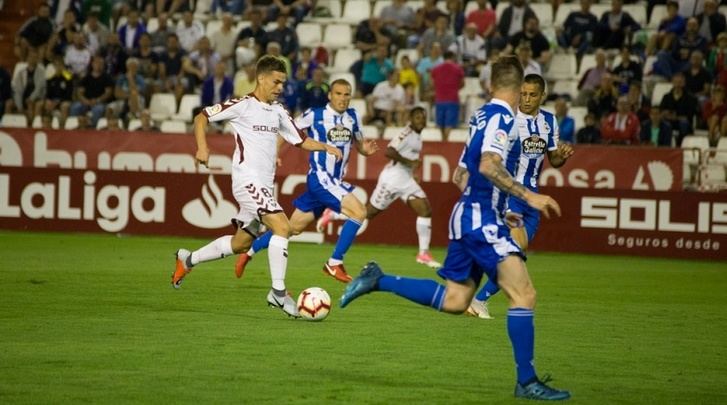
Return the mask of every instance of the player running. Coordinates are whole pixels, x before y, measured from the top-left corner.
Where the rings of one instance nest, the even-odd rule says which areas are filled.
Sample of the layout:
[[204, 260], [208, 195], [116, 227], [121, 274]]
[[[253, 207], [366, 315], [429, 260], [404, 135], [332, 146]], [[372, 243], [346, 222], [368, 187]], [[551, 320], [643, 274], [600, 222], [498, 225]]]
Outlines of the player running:
[[[420, 152], [422, 148], [421, 132], [426, 125], [427, 118], [425, 109], [421, 107], [415, 107], [410, 112], [410, 123], [399, 136], [391, 140], [385, 152], [386, 156], [390, 161], [380, 173], [377, 185], [366, 205], [366, 218], [370, 220], [384, 210], [388, 208], [391, 203], [398, 199], [405, 203], [417, 214], [416, 229], [418, 237], [419, 251], [416, 257], [417, 262], [433, 268], [441, 267], [441, 264], [434, 260], [429, 250], [431, 238], [431, 207], [426, 195], [414, 176], [413, 171], [421, 165]], [[321, 232], [331, 220], [347, 219], [341, 214], [336, 214], [331, 210], [327, 209], [318, 221], [317, 228]]]
[[[324, 107], [310, 109], [296, 119], [297, 128], [307, 129], [310, 136], [324, 144], [341, 152], [343, 157], [340, 161], [320, 152], [311, 153], [309, 158], [310, 168], [307, 178], [307, 190], [293, 201], [295, 210], [290, 218], [292, 236], [299, 234], [328, 208], [346, 215], [349, 219], [345, 222], [331, 257], [323, 266], [323, 272], [342, 282], [350, 282], [351, 278], [347, 273], [343, 264], [344, 256], [352, 244], [359, 229], [366, 216], [366, 208], [352, 193], [354, 187], [343, 180], [353, 144], [363, 156], [370, 156], [378, 150], [375, 140], [364, 140], [355, 110], [349, 107], [352, 94], [352, 86], [346, 80], [338, 79], [331, 84], [329, 95], [329, 103]], [[241, 277], [247, 264], [255, 253], [272, 245], [271, 238], [274, 232], [267, 232], [254, 241], [250, 249], [239, 256], [235, 269], [237, 278]]]
[[[538, 378], [534, 368], [534, 324], [533, 320], [536, 295], [526, 267], [521, 249], [511, 238], [502, 213], [508, 195], [516, 196], [548, 217], [551, 211], [560, 216], [560, 207], [552, 198], [529, 190], [513, 178], [517, 158], [520, 153], [520, 140], [515, 126], [514, 111], [517, 107], [523, 78], [523, 68], [514, 57], [503, 57], [492, 65], [492, 100], [477, 111], [470, 121], [470, 133], [462, 158], [469, 176], [466, 187], [450, 216], [448, 255], [438, 274], [446, 280], [446, 286], [431, 280], [385, 275], [375, 262], [370, 262], [346, 288], [340, 301], [341, 307], [345, 307], [358, 297], [373, 291], [391, 292], [411, 301], [449, 313], [460, 314], [466, 311], [484, 273], [499, 284], [510, 300], [507, 323], [507, 329], [512, 344], [517, 373], [515, 396], [529, 399], [552, 400], [564, 400], [570, 397], [570, 392], [554, 389]], [[454, 335], [448, 344], [467, 351], [471, 343], [458, 340]]]
[[[533, 192], [538, 192], [538, 180], [546, 154], [550, 164], [554, 168], [562, 167], [574, 151], [571, 145], [559, 142], [559, 129], [554, 114], [539, 108], [545, 97], [545, 82], [542, 77], [536, 74], [527, 74], [522, 86], [519, 109], [516, 119], [516, 126], [521, 140], [521, 152], [518, 163], [516, 180]], [[506, 215], [512, 238], [516, 241], [523, 251], [526, 251], [538, 228], [541, 214], [535, 209], [530, 207], [521, 199], [511, 196], [508, 201], [508, 208]], [[484, 319], [492, 319], [487, 303], [490, 297], [498, 292], [499, 288], [495, 282], [488, 280], [484, 287], [479, 291], [468, 309], [467, 314]]]
[[236, 145], [232, 160], [232, 191], [240, 207], [238, 214], [231, 220], [237, 231], [234, 235], [223, 236], [193, 252], [180, 248], [176, 254], [176, 270], [172, 276], [172, 287], [179, 288], [184, 278], [197, 264], [218, 259], [247, 250], [258, 231], [261, 222], [271, 230], [269, 258], [272, 287], [267, 296], [268, 304], [281, 309], [290, 316], [298, 317], [295, 300], [287, 293], [285, 281], [288, 239], [291, 225], [272, 193], [277, 147], [278, 133], [286, 141], [308, 151], [323, 151], [322, 155], [330, 154], [331, 161], [341, 160], [342, 155], [339, 149], [307, 137], [295, 127], [293, 120], [283, 106], [275, 101], [279, 96], [286, 78], [286, 67], [283, 61], [277, 57], [266, 55], [258, 60], [256, 70], [257, 85], [253, 93], [240, 99], [233, 99], [204, 108], [194, 119], [194, 132], [197, 144], [196, 163], [208, 166], [209, 152], [206, 140], [206, 130], [209, 122], [228, 120], [234, 130]]

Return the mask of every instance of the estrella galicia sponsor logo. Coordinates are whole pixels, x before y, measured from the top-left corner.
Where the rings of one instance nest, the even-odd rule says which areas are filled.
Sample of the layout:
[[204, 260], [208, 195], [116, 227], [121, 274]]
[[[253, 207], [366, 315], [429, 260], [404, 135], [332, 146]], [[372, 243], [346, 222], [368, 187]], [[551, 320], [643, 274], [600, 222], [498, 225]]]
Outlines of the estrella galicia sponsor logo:
[[530, 137], [522, 141], [522, 153], [530, 157], [535, 157], [541, 155], [545, 152], [546, 148], [546, 141], [535, 134]]
[[353, 136], [352, 132], [348, 128], [338, 125], [329, 130], [327, 134], [327, 138], [329, 142], [334, 143], [346, 143], [350, 142]]

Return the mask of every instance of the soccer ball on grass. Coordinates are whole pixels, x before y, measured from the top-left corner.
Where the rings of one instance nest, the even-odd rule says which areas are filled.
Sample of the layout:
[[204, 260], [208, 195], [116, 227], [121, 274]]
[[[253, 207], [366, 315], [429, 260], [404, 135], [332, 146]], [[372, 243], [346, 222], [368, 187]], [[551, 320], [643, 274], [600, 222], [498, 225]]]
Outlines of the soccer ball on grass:
[[302, 291], [299, 296], [297, 302], [297, 307], [300, 315], [303, 319], [313, 321], [320, 321], [326, 318], [330, 312], [331, 304], [331, 300], [329, 294], [321, 288], [317, 287], [311, 287]]

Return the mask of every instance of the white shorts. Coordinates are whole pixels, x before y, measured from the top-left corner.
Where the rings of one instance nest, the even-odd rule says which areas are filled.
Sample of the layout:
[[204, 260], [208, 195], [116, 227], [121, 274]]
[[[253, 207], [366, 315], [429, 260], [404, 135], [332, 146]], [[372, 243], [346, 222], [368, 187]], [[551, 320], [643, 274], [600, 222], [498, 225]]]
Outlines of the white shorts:
[[239, 211], [235, 218], [232, 219], [232, 223], [239, 229], [244, 230], [255, 237], [259, 235], [262, 216], [273, 213], [283, 212], [282, 208], [274, 197], [272, 188], [265, 187], [257, 181], [253, 180], [238, 180], [233, 183], [233, 194], [239, 205]]
[[373, 207], [381, 211], [386, 209], [395, 199], [400, 198], [406, 204], [409, 199], [418, 198], [426, 198], [426, 194], [421, 187], [410, 174], [399, 171], [385, 171], [380, 174], [377, 185], [372, 194], [369, 201]]

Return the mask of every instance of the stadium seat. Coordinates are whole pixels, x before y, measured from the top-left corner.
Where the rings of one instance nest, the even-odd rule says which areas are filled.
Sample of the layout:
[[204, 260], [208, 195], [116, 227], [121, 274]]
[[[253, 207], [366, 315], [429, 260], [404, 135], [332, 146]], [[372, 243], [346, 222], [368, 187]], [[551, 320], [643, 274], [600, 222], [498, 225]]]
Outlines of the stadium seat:
[[510, 5], [510, 1], [502, 1], [498, 2], [496, 7], [495, 9], [496, 17], [496, 21], [499, 22], [505, 9]]
[[667, 16], [666, 5], [655, 5], [652, 10], [647, 27], [648, 28], [654, 30], [658, 30], [658, 27], [662, 19]]
[[[41, 128], [42, 126], [42, 118], [40, 115], [36, 115], [34, 118], [32, 125], [32, 128], [37, 129]], [[60, 125], [59, 124], [59, 118], [55, 116], [53, 116], [51, 125], [52, 129], [59, 129]]]
[[[562, 28], [564, 23], [571, 12], [580, 10], [580, 6], [579, 2], [573, 2], [571, 3], [563, 3], [559, 5], [556, 13], [554, 17], [553, 25], [556, 27]], [[600, 15], [596, 17], [600, 19]]]
[[187, 132], [187, 130], [185, 122], [173, 120], [166, 120], [161, 123], [160, 128], [161, 132], [168, 133], [179, 133], [183, 134]]
[[157, 17], [153, 17], [148, 20], [148, 21], [146, 25], [147, 32], [151, 34], [155, 33], [158, 29], [159, 25], [158, 19]]
[[108, 127], [108, 123], [107, 118], [103, 117], [99, 119], [97, 123], [96, 128], [98, 130], [106, 129]]
[[193, 109], [200, 106], [201, 104], [200, 96], [196, 94], [185, 94], [182, 98], [177, 112], [172, 117], [173, 120], [188, 122], [192, 122], [193, 118]]
[[364, 139], [379, 139], [379, 131], [377, 127], [372, 125], [364, 125], [360, 127], [363, 134]]
[[395, 63], [396, 67], [401, 68], [401, 60], [404, 56], [408, 56], [414, 67], [418, 61], [419, 55], [417, 49], [400, 49], [397, 51]]
[[[476, 1], [467, 1], [466, 4], [464, 12], [465, 17], [467, 17], [471, 12], [476, 10], [478, 9], [478, 5]], [[491, 9], [491, 6], [488, 2], [487, 7]], [[413, 10], [416, 11], [416, 10], [417, 9]]]
[[319, 45], [322, 41], [322, 37], [321, 26], [315, 23], [307, 23], [303, 22], [296, 26], [296, 31], [300, 44], [305, 44], [306, 46], [315, 47]]
[[352, 86], [353, 92], [354, 94], [356, 90], [356, 79], [354, 75], [352, 73], [348, 72], [339, 72], [335, 73], [332, 73], [329, 78], [329, 81], [332, 82], [337, 79], [343, 79], [347, 80]]
[[567, 115], [573, 117], [574, 121], [575, 130], [577, 131], [585, 126], [585, 117], [587, 114], [587, 107], [578, 107], [574, 106], [569, 108]]
[[78, 117], [74, 116], [67, 118], [65, 124], [65, 130], [74, 130], [78, 128], [79, 126], [79, 122]]
[[393, 3], [392, 0], [377, 0], [374, 5], [373, 10], [371, 15], [375, 17], [379, 17], [381, 15], [381, 11], [386, 7], [391, 5]]
[[369, 18], [371, 14], [371, 6], [368, 0], [347, 0], [344, 5], [343, 12], [341, 19], [344, 22], [352, 24], [357, 24], [363, 20], [365, 20]]
[[4, 114], [0, 123], [0, 127], [19, 128], [27, 128], [28, 126], [27, 119], [25, 115], [21, 114]]
[[45, 74], [46, 80], [50, 80], [55, 74], [56, 73], [56, 69], [53, 63], [48, 63], [45, 67]]
[[127, 130], [130, 131], [135, 131], [140, 128], [141, 128], [142, 124], [140, 119], [131, 119], [128, 124]]
[[465, 77], [464, 82], [464, 86], [459, 90], [459, 94], [460, 100], [464, 101], [468, 97], [477, 97], [483, 92], [480, 85], [479, 78], [473, 77]]
[[553, 24], [553, 17], [552, 6], [549, 2], [547, 3], [536, 3], [530, 2], [530, 7], [538, 18], [540, 27], [551, 27]]
[[653, 67], [656, 61], [657, 61], [657, 57], [653, 55], [647, 57], [645, 62], [644, 63], [643, 68], [643, 72], [642, 72], [644, 77], [647, 76], [651, 75], [653, 72]]
[[467, 129], [455, 128], [450, 131], [450, 132], [448, 140], [450, 142], [462, 142], [462, 143], [466, 142], [469, 134], [469, 132]]
[[221, 30], [222, 25], [222, 20], [216, 19], [214, 19], [207, 22], [205, 30], [208, 37], [212, 36], [212, 35]]
[[367, 107], [366, 102], [364, 99], [360, 98], [353, 98], [350, 102], [349, 107], [354, 109], [356, 112], [360, 121], [365, 116], [367, 112]]
[[589, 69], [597, 66], [596, 57], [595, 59], [595, 54], [586, 54], [582, 57], [580, 66], [578, 69], [577, 77], [579, 78]]
[[443, 136], [441, 130], [438, 128], [424, 128], [421, 133], [422, 141], [427, 142], [439, 142], [443, 141]]
[[548, 93], [553, 94], [565, 96], [570, 96], [571, 100], [575, 100], [578, 94], [578, 81], [574, 80], [557, 80], [548, 92]]
[[342, 13], [342, 6], [340, 0], [319, 0], [315, 3], [317, 8], [325, 8], [330, 11], [331, 17], [312, 17], [307, 19], [307, 21], [324, 24], [332, 22], [339, 21]]
[[248, 20], [243, 20], [239, 22], [238, 22], [235, 27], [236, 32], [238, 33], [243, 29], [251, 26], [251, 22]]
[[[477, 111], [485, 102], [485, 98], [475, 97], [469, 97], [465, 103], [465, 123], [469, 123], [469, 119], [471, 118], [475, 111]], [[432, 115], [432, 119], [434, 118]]]
[[353, 48], [343, 48], [336, 51], [333, 61], [333, 63], [328, 69], [329, 72], [348, 72], [350, 68], [354, 63], [362, 58], [361, 51], [357, 49]]
[[700, 185], [707, 186], [711, 187], [720, 186], [724, 187], [726, 182], [727, 177], [725, 171], [725, 166], [721, 164], [710, 164], [704, 166], [700, 168]]
[[13, 80], [14, 79], [18, 73], [18, 72], [27, 67], [27, 62], [17, 62], [14, 67], [12, 75]]
[[636, 22], [643, 27], [645, 27], [647, 22], [646, 5], [644, 4], [623, 4], [623, 10], [629, 13]]
[[170, 93], [154, 93], [151, 98], [149, 108], [153, 120], [158, 121], [164, 120], [172, 116], [176, 109], [176, 100], [174, 94]]
[[686, 162], [683, 162], [683, 173], [682, 178], [683, 186], [689, 185], [693, 183], [694, 181], [692, 174], [692, 170], [690, 164]]
[[330, 24], [325, 27], [324, 36], [323, 36], [325, 45], [329, 50], [350, 47], [353, 39], [353, 35], [350, 24]]
[[686, 136], [682, 141], [681, 147], [684, 151], [684, 162], [692, 165], [696, 165], [700, 164], [702, 155], [709, 147], [709, 141], [707, 137], [697, 136]]
[[661, 102], [664, 95], [670, 92], [672, 88], [672, 84], [669, 82], [665, 82], [661, 83], [656, 83], [652, 92], [651, 101], [652, 105], [660, 105]]
[[383, 134], [383, 139], [388, 140], [390, 140], [400, 135], [404, 128], [405, 127], [401, 127], [389, 126], [391, 127], [386, 127]]
[[569, 79], [576, 77], [576, 58], [574, 54], [560, 54], [552, 59], [548, 70], [545, 74], [545, 77], [550, 80]]
[[604, 13], [609, 12], [611, 9], [611, 5], [609, 0], [608, 4], [600, 3], [596, 4], [594, 3], [591, 5], [590, 12], [596, 16], [599, 22]]
[[721, 137], [718, 142], [715, 151], [714, 155], [711, 157], [711, 161], [725, 165], [727, 165], [727, 137]]

